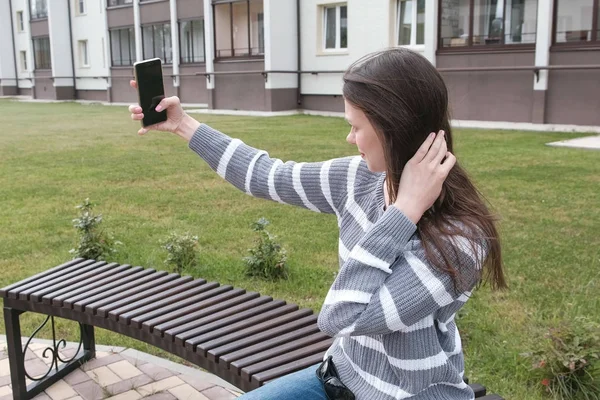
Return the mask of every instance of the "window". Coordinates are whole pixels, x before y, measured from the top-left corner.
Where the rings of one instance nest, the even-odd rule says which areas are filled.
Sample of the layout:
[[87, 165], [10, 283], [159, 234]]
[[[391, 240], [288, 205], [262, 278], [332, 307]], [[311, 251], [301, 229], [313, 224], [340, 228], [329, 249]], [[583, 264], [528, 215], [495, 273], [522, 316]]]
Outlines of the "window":
[[33, 45], [35, 65], [35, 69], [51, 69], [52, 66], [51, 61], [50, 48], [50, 44], [49, 37], [39, 37], [33, 39]]
[[114, 29], [110, 31], [111, 57], [112, 66], [128, 66], [132, 65], [135, 58], [135, 39], [133, 26], [128, 28]]
[[30, 0], [31, 17], [32, 19], [36, 19], [47, 18], [48, 14], [47, 9], [47, 0]]
[[442, 0], [440, 4], [441, 9], [440, 46], [445, 48], [452, 47], [502, 45], [525, 44], [535, 44], [537, 23], [537, 8], [538, 0]]
[[347, 40], [347, 5], [339, 5], [335, 6], [327, 6], [323, 7], [323, 33], [324, 31], [323, 40], [323, 49], [326, 51], [347, 49], [348, 45]]
[[131, 5], [133, 2], [133, 0], [108, 0], [108, 7], [124, 5]]
[[86, 40], [79, 40], [78, 43], [79, 63], [80, 67], [89, 67], [88, 43], [88, 41]]
[[181, 63], [191, 63], [204, 62], [205, 60], [204, 43], [204, 24], [203, 20], [194, 20], [192, 21], [184, 21], [180, 22], [180, 45]]
[[600, 6], [600, 0], [579, 0], [575, 1], [571, 0], [556, 0], [556, 18], [554, 43], [580, 44], [586, 42], [595, 42], [600, 41], [600, 28], [599, 30]]
[[230, 57], [247, 57], [260, 56], [264, 55], [264, 19], [263, 0], [245, 0], [243, 1], [220, 2], [213, 5], [214, 9], [215, 29], [215, 54], [217, 58]]
[[172, 63], [171, 34], [170, 23], [163, 24], [142, 26], [143, 59], [159, 58], [166, 64]]
[[16, 13], [17, 19], [17, 28], [18, 32], [24, 32], [24, 26], [23, 11], [19, 11]]
[[425, 11], [425, 0], [398, 0], [397, 5], [397, 22], [396, 27], [397, 31], [396, 35], [397, 41], [396, 45], [424, 45]]
[[27, 59], [27, 55], [26, 51], [20, 51], [20, 63], [21, 71], [23, 72], [27, 72], [28, 70]]
[[73, 0], [75, 1], [76, 9], [76, 15], [85, 15], [86, 13], [86, 0]]

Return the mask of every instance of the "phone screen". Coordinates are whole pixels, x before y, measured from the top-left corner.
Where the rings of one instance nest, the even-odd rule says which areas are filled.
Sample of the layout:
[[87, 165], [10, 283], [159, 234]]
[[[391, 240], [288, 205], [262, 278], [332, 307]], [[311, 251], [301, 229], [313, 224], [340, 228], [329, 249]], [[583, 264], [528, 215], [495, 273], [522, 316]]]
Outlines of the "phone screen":
[[144, 117], [142, 122], [144, 126], [152, 125], [166, 120], [167, 116], [166, 111], [156, 112], [155, 108], [165, 96], [163, 82], [161, 60], [159, 59], [140, 62], [135, 65], [135, 71], [138, 88], [140, 106], [143, 111]]

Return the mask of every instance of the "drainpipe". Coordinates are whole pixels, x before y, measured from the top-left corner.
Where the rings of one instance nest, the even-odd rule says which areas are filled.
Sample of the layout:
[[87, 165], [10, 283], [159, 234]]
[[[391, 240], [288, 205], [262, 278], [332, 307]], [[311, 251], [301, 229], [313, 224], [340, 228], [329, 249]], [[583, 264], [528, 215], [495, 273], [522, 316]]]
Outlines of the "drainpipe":
[[179, 89], [180, 83], [179, 76], [179, 39], [178, 34], [177, 13], [177, 9], [176, 0], [170, 0], [170, 22], [171, 26], [172, 50], [172, 72], [174, 76], [173, 79], [173, 85], [177, 96], [179, 97]]
[[69, 34], [70, 46], [71, 60], [73, 79], [73, 98], [75, 99], [77, 98], [76, 93], [76, 77], [74, 57], [73, 42], [72, 22], [71, 13], [71, 6], [72, 2], [68, 1], [67, 2], [68, 17], [69, 25]]
[[[18, 87], [19, 80], [17, 62], [17, 56], [15, 42], [14, 25], [13, 21], [12, 0], [9, 0], [9, 7], [11, 26], [11, 33], [13, 52], [13, 58], [15, 74], [15, 81], [16, 85], [17, 95], [19, 94], [19, 85]], [[22, 24], [25, 24], [24, 20]]]
[[135, 38], [136, 48], [136, 61], [142, 61], [143, 56], [142, 53], [141, 25], [140, 20], [140, 9], [139, 0], [133, 0], [134, 25]]
[[297, 72], [298, 70], [297, 79], [297, 102], [299, 109], [302, 104], [301, 81], [301, 64], [302, 66], [301, 59], [301, 27], [300, 4], [300, 0], [296, 0], [297, 18]]

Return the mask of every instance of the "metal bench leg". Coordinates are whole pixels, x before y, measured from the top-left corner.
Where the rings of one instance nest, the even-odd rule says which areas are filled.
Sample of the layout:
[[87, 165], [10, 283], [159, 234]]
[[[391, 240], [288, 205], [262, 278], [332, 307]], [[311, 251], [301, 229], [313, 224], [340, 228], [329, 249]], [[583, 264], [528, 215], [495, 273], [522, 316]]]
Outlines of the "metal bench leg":
[[[60, 347], [67, 343], [63, 340], [56, 341], [54, 322], [54, 317], [48, 316], [45, 322], [36, 330], [28, 341], [24, 351], [21, 342], [21, 334], [19, 318], [24, 311], [18, 310], [8, 307], [4, 307], [4, 313], [7, 338], [13, 395], [14, 400], [26, 400], [31, 399], [74, 370], [86, 361], [95, 357], [95, 346], [94, 327], [90, 325], [79, 324], [80, 328], [80, 342], [75, 355], [69, 359], [64, 359], [59, 352]], [[47, 372], [42, 377], [33, 377], [27, 374], [25, 367], [24, 353], [31, 340], [49, 320], [51, 320], [52, 332], [52, 344], [44, 350], [44, 358], [48, 352], [52, 355], [52, 360]], [[26, 377], [35, 382], [26, 386]], [[83, 346], [82, 356], [77, 357], [81, 352]], [[63, 363], [59, 368], [59, 362]]]
[[4, 316], [8, 351], [13, 397], [16, 400], [26, 399], [27, 391], [25, 378], [24, 359], [21, 340], [21, 334], [19, 316], [24, 312], [8, 307], [4, 307]]

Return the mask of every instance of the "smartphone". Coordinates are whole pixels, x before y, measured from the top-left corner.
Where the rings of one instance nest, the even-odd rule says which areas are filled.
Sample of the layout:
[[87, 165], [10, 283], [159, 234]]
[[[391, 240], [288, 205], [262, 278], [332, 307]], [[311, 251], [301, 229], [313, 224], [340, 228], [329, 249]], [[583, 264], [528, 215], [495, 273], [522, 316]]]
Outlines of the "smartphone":
[[134, 63], [134, 73], [138, 88], [138, 93], [139, 103], [144, 115], [141, 126], [145, 127], [168, 120], [166, 110], [159, 112], [155, 111], [155, 108], [165, 96], [164, 91], [162, 68], [162, 63], [160, 58], [155, 58]]

